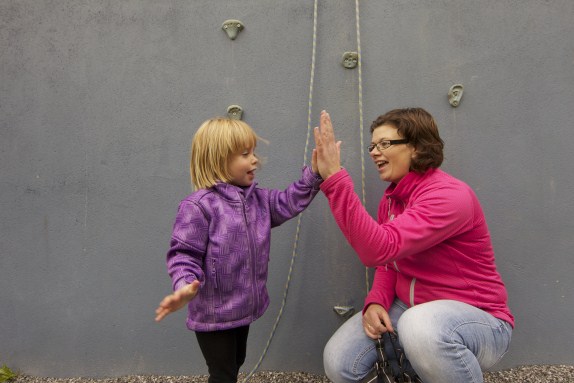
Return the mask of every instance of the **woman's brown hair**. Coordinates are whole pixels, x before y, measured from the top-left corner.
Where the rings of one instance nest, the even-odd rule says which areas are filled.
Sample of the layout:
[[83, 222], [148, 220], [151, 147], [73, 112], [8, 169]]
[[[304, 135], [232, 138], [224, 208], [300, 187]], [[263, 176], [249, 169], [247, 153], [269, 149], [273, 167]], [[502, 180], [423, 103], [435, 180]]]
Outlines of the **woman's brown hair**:
[[405, 108], [401, 109], [394, 109], [378, 117], [371, 125], [370, 130], [372, 134], [374, 130], [382, 125], [390, 125], [397, 129], [400, 136], [408, 140], [408, 144], [412, 145], [416, 149], [415, 156], [411, 163], [411, 170], [418, 172], [424, 172], [430, 168], [439, 168], [443, 161], [443, 153], [444, 143], [439, 134], [437, 125], [433, 117], [425, 110], [421, 108]]

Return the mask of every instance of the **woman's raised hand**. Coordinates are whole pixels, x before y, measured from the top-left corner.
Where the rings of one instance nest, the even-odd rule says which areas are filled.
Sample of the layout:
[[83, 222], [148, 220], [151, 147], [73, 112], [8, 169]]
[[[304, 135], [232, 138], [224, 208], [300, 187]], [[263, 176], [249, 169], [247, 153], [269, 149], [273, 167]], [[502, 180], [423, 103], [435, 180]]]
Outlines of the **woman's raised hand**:
[[313, 161], [316, 161], [318, 171], [322, 178], [325, 180], [341, 169], [340, 160], [340, 149], [341, 141], [335, 141], [334, 131], [329, 114], [323, 110], [320, 117], [320, 127], [315, 127], [314, 130], [315, 148], [313, 151]]

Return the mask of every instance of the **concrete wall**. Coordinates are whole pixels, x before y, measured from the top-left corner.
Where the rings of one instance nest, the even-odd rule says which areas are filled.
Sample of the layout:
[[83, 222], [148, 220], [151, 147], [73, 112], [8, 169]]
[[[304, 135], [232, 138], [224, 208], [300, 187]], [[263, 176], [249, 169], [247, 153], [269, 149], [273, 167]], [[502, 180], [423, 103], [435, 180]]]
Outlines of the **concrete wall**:
[[[271, 143], [259, 146], [259, 154], [268, 159], [258, 178], [262, 186], [282, 188], [298, 176], [305, 150], [313, 29], [313, 1], [180, 1], [122, 0], [63, 1], [3, 0], [0, 6], [0, 362], [28, 374], [48, 376], [114, 376], [130, 374], [198, 374], [207, 372], [193, 334], [185, 329], [183, 311], [156, 325], [153, 320], [155, 306], [171, 287], [163, 262], [178, 202], [189, 192], [188, 153], [190, 140], [199, 123], [212, 116], [225, 114], [228, 106], [237, 103], [245, 109], [244, 120]], [[572, 106], [574, 102], [574, 4], [571, 0], [397, 1], [366, 0], [360, 1], [365, 139], [359, 136], [358, 71], [341, 67], [342, 52], [357, 50], [354, 1], [319, 1], [317, 55], [312, 120], [317, 125], [319, 110], [329, 109], [343, 144], [343, 160], [361, 192], [361, 162], [371, 120], [393, 107], [422, 106], [435, 116], [446, 144], [445, 170], [471, 184], [481, 199], [493, 237], [499, 269], [506, 283], [517, 324], [511, 349], [498, 368], [541, 363], [571, 363], [574, 357], [573, 261]], [[303, 217], [287, 305], [260, 369], [322, 373], [322, 347], [343, 320], [332, 311], [334, 305], [352, 305], [360, 311], [365, 291], [365, 271], [334, 224], [324, 197], [320, 194]], [[295, 219], [274, 230], [269, 281], [272, 304], [266, 315], [252, 325], [245, 371], [249, 371], [259, 359], [279, 311], [292, 254], [296, 225]], [[365, 174], [367, 207], [373, 215], [384, 188], [367, 157]], [[232, 42], [221, 29], [224, 19], [239, 18], [247, 28]], [[465, 86], [461, 106], [453, 109], [446, 100], [449, 87], [457, 82]]]

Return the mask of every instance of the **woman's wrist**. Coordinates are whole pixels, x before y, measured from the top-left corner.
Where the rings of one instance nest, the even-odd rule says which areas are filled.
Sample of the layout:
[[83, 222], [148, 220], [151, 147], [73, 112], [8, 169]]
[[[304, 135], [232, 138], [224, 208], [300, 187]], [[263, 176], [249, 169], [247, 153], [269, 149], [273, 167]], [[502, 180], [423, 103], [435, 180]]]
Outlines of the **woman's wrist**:
[[328, 178], [341, 171], [344, 168], [341, 166], [337, 167], [339, 168], [329, 169], [329, 170], [323, 177], [324, 180], [327, 180]]

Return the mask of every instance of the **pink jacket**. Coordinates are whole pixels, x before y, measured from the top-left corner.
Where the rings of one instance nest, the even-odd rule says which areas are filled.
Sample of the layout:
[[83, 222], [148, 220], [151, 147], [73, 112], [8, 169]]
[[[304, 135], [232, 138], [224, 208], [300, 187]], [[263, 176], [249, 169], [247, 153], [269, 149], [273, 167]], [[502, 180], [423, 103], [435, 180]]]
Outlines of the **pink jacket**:
[[354, 190], [354, 185], [348, 173], [343, 169], [323, 182], [321, 188], [328, 200], [335, 219], [341, 230], [364, 264], [369, 267], [377, 267], [373, 285], [365, 301], [365, 308], [372, 303], [379, 303], [388, 310], [396, 296], [410, 306], [440, 299], [449, 299], [468, 303], [514, 325], [514, 318], [507, 305], [507, 291], [497, 270], [489, 232], [481, 206], [475, 194], [469, 186], [439, 169], [431, 169], [424, 173], [409, 172], [397, 185], [393, 183], [386, 189], [378, 211], [378, 223], [370, 217]]

